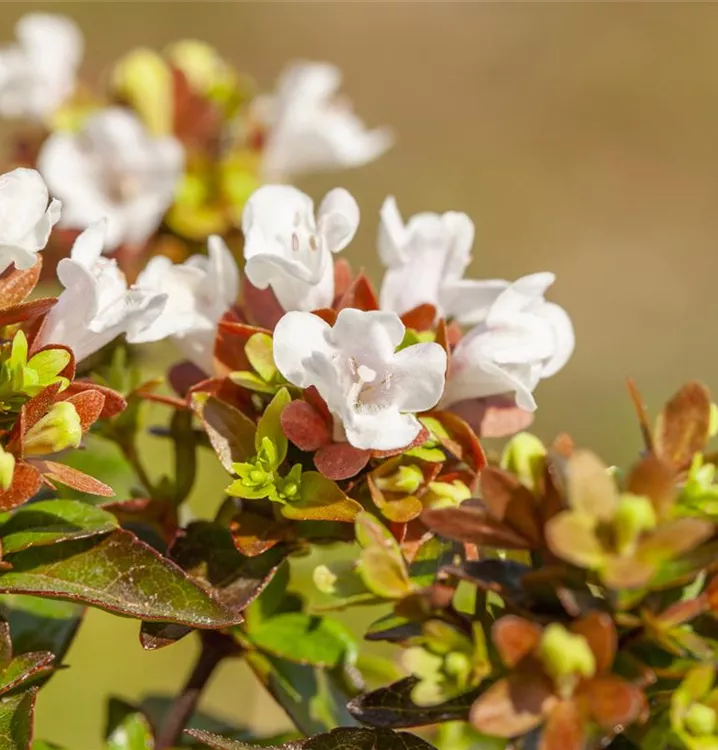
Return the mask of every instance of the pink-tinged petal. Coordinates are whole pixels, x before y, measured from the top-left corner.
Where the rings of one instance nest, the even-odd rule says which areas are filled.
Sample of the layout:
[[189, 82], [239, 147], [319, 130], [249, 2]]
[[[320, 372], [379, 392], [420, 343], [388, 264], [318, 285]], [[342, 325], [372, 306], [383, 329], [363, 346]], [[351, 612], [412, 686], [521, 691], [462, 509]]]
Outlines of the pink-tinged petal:
[[324, 240], [326, 248], [333, 253], [343, 250], [352, 240], [358, 228], [360, 217], [360, 212], [357, 202], [349, 192], [341, 188], [337, 188], [330, 191], [325, 197], [320, 205], [317, 216], [318, 230]]
[[282, 375], [293, 384], [303, 388], [316, 385], [307, 369], [307, 361], [317, 354], [328, 358], [335, 352], [328, 339], [330, 328], [326, 322], [311, 313], [294, 311], [286, 314], [278, 323], [273, 335], [273, 351], [275, 364]]
[[447, 359], [446, 353], [442, 347], [435, 343], [420, 343], [408, 347], [398, 352], [394, 358], [391, 388], [396, 392], [394, 403], [400, 411], [420, 412], [431, 409], [438, 403], [444, 388]]

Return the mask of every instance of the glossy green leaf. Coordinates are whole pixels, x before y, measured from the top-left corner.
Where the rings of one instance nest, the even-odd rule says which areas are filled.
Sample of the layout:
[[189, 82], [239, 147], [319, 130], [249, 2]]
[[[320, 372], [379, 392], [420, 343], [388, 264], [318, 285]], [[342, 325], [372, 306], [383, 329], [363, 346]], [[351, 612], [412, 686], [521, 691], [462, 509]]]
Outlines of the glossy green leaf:
[[61, 661], [76, 633], [84, 611], [84, 606], [70, 602], [30, 596], [6, 595], [0, 597], [0, 615], [9, 623], [15, 655], [25, 653], [47, 651], [55, 655], [57, 663]]
[[36, 687], [29, 690], [0, 698], [0, 750], [27, 750], [32, 740], [34, 712], [37, 692]]
[[267, 437], [275, 447], [277, 454], [277, 467], [286, 459], [288, 441], [281, 427], [281, 414], [286, 405], [291, 401], [291, 396], [287, 388], [281, 388], [268, 405], [258, 423], [255, 441], [255, 449], [259, 451], [263, 438]]
[[108, 718], [106, 732], [106, 750], [151, 750], [154, 746], [154, 740], [148, 719], [139, 709], [118, 699], [111, 698], [108, 707]]
[[[273, 746], [270, 750], [435, 750], [432, 745], [417, 736], [404, 732], [395, 732], [385, 729], [374, 729], [354, 727], [342, 727], [304, 740], [290, 742], [280, 746]], [[260, 746], [231, 740], [200, 730], [188, 730], [187, 734], [216, 750], [254, 750]]]
[[241, 618], [219, 602], [211, 598], [176, 566], [147, 545], [139, 541], [129, 532], [119, 530], [100, 539], [92, 538], [62, 542], [48, 547], [31, 548], [8, 556], [13, 569], [0, 572], [0, 593], [31, 594], [80, 602], [122, 615], [150, 620], [173, 622], [200, 628], [218, 628], [237, 624]]
[[299, 612], [291, 612], [277, 615], [268, 619], [252, 632], [251, 639], [254, 645], [267, 653], [298, 663], [324, 667], [334, 667], [344, 663], [355, 661], [357, 646], [351, 633], [338, 621], [325, 617]]
[[34, 681], [48, 675], [52, 671], [51, 666], [55, 659], [54, 655], [46, 651], [25, 653], [13, 658], [10, 662], [0, 673], [0, 694], [4, 694], [31, 680]]
[[267, 383], [273, 380], [277, 374], [277, 370], [273, 356], [273, 340], [271, 335], [259, 332], [252, 335], [245, 346], [245, 352], [250, 363], [254, 369], [259, 375], [263, 381]]
[[365, 694], [351, 700], [348, 707], [352, 715], [362, 723], [378, 727], [399, 728], [420, 726], [455, 720], [467, 720], [471, 705], [478, 695], [477, 689], [460, 697], [433, 706], [418, 706], [412, 701], [411, 694], [418, 681], [415, 677], [408, 677], [389, 686]]
[[300, 497], [284, 505], [281, 510], [283, 516], [292, 520], [300, 520], [305, 521], [314, 520], [352, 523], [362, 510], [362, 506], [356, 501], [350, 498], [339, 488], [337, 484], [320, 473], [315, 471], [306, 471], [301, 475]]
[[119, 526], [114, 514], [75, 500], [47, 500], [23, 506], [13, 512], [7, 521], [0, 526], [0, 538], [4, 555], [12, 554], [31, 547], [51, 545], [63, 541], [98, 535], [110, 532]]

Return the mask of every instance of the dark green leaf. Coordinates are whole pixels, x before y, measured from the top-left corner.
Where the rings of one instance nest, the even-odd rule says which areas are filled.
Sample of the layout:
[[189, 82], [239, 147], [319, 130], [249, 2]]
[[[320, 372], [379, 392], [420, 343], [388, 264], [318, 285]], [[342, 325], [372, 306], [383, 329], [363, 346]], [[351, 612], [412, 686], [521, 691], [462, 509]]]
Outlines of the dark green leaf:
[[193, 413], [189, 410], [176, 410], [172, 418], [170, 432], [174, 445], [174, 500], [178, 505], [185, 500], [191, 491], [194, 483], [197, 467], [196, 451], [197, 447], [192, 424]]
[[416, 637], [421, 635], [422, 631], [422, 627], [421, 623], [395, 614], [391, 612], [372, 623], [366, 630], [364, 636], [366, 640], [373, 641], [380, 641], [399, 642], [404, 641], [411, 637]]
[[0, 750], [28, 750], [32, 739], [35, 703], [37, 692], [37, 688], [32, 688], [26, 691], [0, 698]]
[[75, 500], [47, 500], [23, 506], [13, 512], [9, 519], [0, 528], [0, 536], [4, 556], [32, 547], [50, 545], [63, 541], [82, 538], [111, 532], [119, 526], [114, 514]]
[[108, 718], [106, 732], [106, 750], [153, 750], [154, 740], [149, 722], [145, 715], [136, 707], [115, 698], [111, 698], [108, 707]]
[[118, 530], [101, 539], [89, 538], [58, 543], [52, 546], [31, 548], [9, 556], [13, 569], [0, 573], [0, 593], [32, 594], [81, 602], [118, 614], [150, 620], [173, 622], [200, 628], [219, 628], [236, 624], [242, 619], [221, 603], [212, 599], [176, 566], [126, 531]]
[[[271, 750], [338, 750], [435, 750], [432, 746], [424, 740], [414, 735], [404, 732], [395, 732], [385, 729], [375, 729], [352, 727], [343, 727], [302, 740], [287, 743], [280, 746], [272, 746]], [[259, 746], [231, 740], [200, 730], [186, 730], [190, 736], [201, 741], [214, 750], [253, 750]]]
[[48, 651], [54, 654], [58, 662], [62, 660], [77, 630], [85, 608], [76, 603], [29, 596], [5, 595], [0, 597], [0, 615], [9, 622], [14, 652], [18, 654], [41, 651]]
[[315, 734], [339, 726], [356, 725], [355, 721], [345, 707], [349, 697], [340, 685], [340, 681], [334, 673], [309, 666], [296, 664], [255, 651], [249, 651], [245, 656], [247, 662], [260, 680], [301, 732], [307, 735]]
[[49, 674], [53, 662], [55, 658], [52, 653], [45, 651], [21, 654], [13, 659], [0, 673], [0, 694], [8, 693], [29, 680], [35, 681]]
[[421, 707], [415, 705], [411, 699], [411, 691], [418, 681], [410, 676], [392, 685], [365, 694], [351, 700], [348, 706], [350, 713], [362, 723], [380, 727], [414, 727], [454, 720], [466, 720], [471, 706], [479, 691], [473, 691], [450, 701], [435, 706]]
[[347, 662], [351, 663], [355, 661], [357, 648], [353, 636], [342, 624], [329, 618], [300, 612], [292, 612], [278, 615], [267, 620], [251, 633], [250, 639], [255, 646], [268, 653], [297, 663], [325, 667], [334, 667]]

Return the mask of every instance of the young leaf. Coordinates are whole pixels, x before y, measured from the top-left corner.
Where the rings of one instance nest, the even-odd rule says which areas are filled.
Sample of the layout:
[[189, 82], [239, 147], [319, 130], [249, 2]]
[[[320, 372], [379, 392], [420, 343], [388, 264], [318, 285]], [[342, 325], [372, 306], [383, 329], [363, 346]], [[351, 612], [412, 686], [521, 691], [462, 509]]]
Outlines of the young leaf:
[[302, 664], [308, 664], [320, 667], [334, 667], [344, 663], [355, 661], [357, 648], [353, 636], [342, 624], [327, 617], [322, 617], [301, 612], [291, 612], [277, 615], [268, 619], [251, 633], [250, 638], [254, 645], [269, 654]]
[[362, 510], [362, 506], [356, 501], [350, 498], [332, 481], [318, 472], [309, 471], [303, 473], [301, 477], [300, 497], [284, 505], [281, 510], [283, 516], [292, 520], [301, 520], [305, 521], [316, 520], [352, 523]]
[[362, 723], [377, 727], [394, 728], [414, 727], [456, 720], [467, 720], [470, 708], [479, 693], [478, 689], [444, 703], [432, 706], [418, 706], [412, 701], [411, 694], [418, 680], [412, 676], [388, 686], [359, 696], [349, 702], [348, 707], [351, 714]]
[[287, 388], [281, 388], [266, 408], [258, 423], [255, 439], [255, 449], [259, 451], [263, 438], [267, 437], [275, 447], [277, 452], [277, 466], [281, 465], [286, 457], [288, 442], [281, 425], [281, 415], [284, 409], [291, 400], [291, 396]]
[[30, 547], [51, 545], [57, 542], [93, 536], [110, 532], [119, 526], [117, 520], [113, 514], [96, 507], [74, 500], [47, 500], [24, 506], [15, 511], [5, 523], [0, 526], [0, 538], [4, 555], [21, 551]]
[[658, 456], [677, 468], [682, 468], [690, 463], [693, 454], [703, 449], [709, 437], [711, 416], [711, 398], [708, 389], [700, 382], [692, 381], [683, 386], [667, 403], [657, 421], [654, 439], [655, 450]]
[[0, 749], [5, 750], [27, 750], [32, 740], [35, 703], [37, 692], [37, 687], [29, 690], [0, 698]]
[[184, 574], [179, 567], [162, 557], [149, 546], [139, 541], [129, 532], [118, 530], [101, 539], [91, 538], [61, 542], [48, 547], [30, 548], [9, 556], [13, 569], [0, 573], [0, 593], [32, 594], [80, 602], [122, 615], [150, 620], [173, 622], [200, 628], [219, 628], [237, 624], [241, 617], [210, 597]]

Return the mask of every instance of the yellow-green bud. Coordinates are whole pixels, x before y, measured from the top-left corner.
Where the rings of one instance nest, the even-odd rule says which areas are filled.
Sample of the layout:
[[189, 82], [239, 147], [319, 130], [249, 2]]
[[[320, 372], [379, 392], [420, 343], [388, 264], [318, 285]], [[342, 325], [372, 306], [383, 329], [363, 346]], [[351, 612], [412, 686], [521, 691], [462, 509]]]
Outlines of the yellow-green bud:
[[538, 481], [544, 465], [546, 454], [546, 450], [540, 439], [529, 433], [523, 432], [514, 436], [507, 444], [502, 454], [500, 464], [503, 469], [515, 475], [521, 483], [530, 489], [536, 491]]
[[445, 482], [430, 482], [428, 486], [428, 490], [422, 497], [422, 502], [425, 507], [434, 509], [438, 508], [455, 507], [471, 497], [471, 492], [465, 483], [459, 480], [455, 480], [451, 483]]
[[701, 703], [693, 703], [684, 716], [684, 725], [689, 734], [696, 737], [707, 736], [712, 736], [715, 732], [718, 718], [714, 709]]
[[546, 671], [557, 683], [566, 683], [566, 678], [577, 677], [591, 678], [595, 673], [596, 669], [595, 657], [586, 640], [582, 635], [571, 633], [559, 623], [552, 623], [544, 630], [539, 647], [539, 655]]
[[27, 431], [24, 437], [24, 455], [29, 456], [40, 456], [59, 452], [67, 448], [76, 448], [80, 444], [82, 437], [82, 429], [79, 415], [73, 404], [63, 400], [53, 405], [48, 412], [32, 427]]
[[424, 475], [418, 467], [413, 465], [400, 466], [394, 474], [384, 477], [379, 477], [374, 480], [374, 484], [382, 491], [388, 491], [397, 492], [410, 495], [416, 492], [424, 481]]
[[711, 403], [710, 411], [709, 428], [709, 437], [715, 437], [718, 432], [718, 405], [714, 403]]
[[0, 486], [3, 490], [7, 490], [11, 486], [14, 473], [15, 461], [14, 455], [5, 451], [0, 445]]
[[141, 48], [129, 53], [118, 62], [113, 70], [112, 85], [122, 98], [132, 104], [150, 131], [156, 135], [164, 135], [171, 131], [173, 112], [173, 86], [171, 70], [161, 56], [152, 50]]
[[617, 510], [613, 520], [616, 542], [616, 548], [619, 554], [631, 554], [635, 549], [637, 541], [642, 533], [655, 528], [657, 521], [655, 511], [650, 500], [643, 496], [624, 494], [620, 498]]
[[458, 683], [462, 684], [467, 682], [472, 669], [471, 658], [466, 653], [454, 651], [446, 655], [444, 661], [444, 673], [455, 679]]
[[319, 591], [327, 595], [333, 595], [336, 591], [336, 583], [338, 578], [336, 574], [332, 572], [328, 566], [324, 565], [318, 565], [313, 572], [313, 580], [314, 584]]

